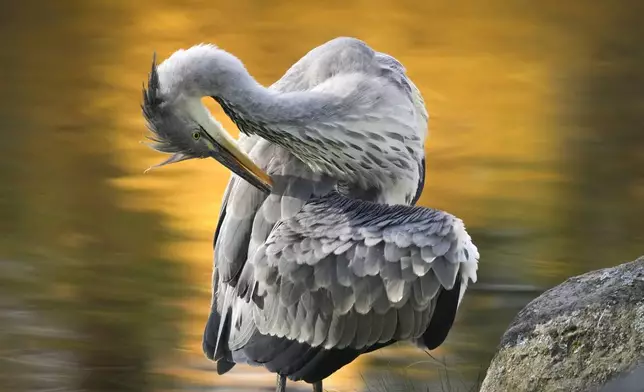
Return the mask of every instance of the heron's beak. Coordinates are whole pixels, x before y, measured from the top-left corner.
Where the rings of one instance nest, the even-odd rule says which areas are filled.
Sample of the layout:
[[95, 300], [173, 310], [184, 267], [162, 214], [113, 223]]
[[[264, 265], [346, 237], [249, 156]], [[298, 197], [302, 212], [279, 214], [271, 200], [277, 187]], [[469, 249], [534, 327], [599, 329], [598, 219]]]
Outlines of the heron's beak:
[[191, 157], [182, 153], [178, 152], [180, 153], [175, 153], [171, 155], [168, 159], [152, 166], [151, 166], [143, 172], [146, 173], [153, 169], [173, 163], [179, 162], [185, 160], [190, 159]]
[[269, 175], [256, 165], [244, 152], [240, 150], [232, 139], [224, 138], [216, 140], [206, 132], [204, 133], [210, 148], [210, 156], [222, 164], [234, 173], [248, 182], [257, 188], [265, 192], [270, 193], [272, 186], [272, 181]]
[[210, 156], [218, 161], [234, 173], [262, 191], [269, 193], [272, 189], [272, 181], [269, 175], [257, 166], [244, 152], [240, 150], [235, 141], [211, 115], [207, 108], [197, 99], [187, 100], [185, 109], [201, 128], [201, 132], [202, 136], [206, 141], [210, 150]]

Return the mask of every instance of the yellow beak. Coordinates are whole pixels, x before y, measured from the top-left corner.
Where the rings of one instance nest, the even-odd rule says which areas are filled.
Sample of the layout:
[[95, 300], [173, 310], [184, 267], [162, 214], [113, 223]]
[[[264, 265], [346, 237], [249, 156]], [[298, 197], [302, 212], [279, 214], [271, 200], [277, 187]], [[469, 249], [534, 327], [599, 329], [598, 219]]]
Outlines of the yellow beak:
[[272, 178], [267, 174], [253, 162], [247, 154], [240, 150], [232, 138], [222, 138], [215, 140], [209, 133], [205, 132], [206, 136], [211, 152], [210, 156], [218, 161], [240, 177], [259, 189], [269, 193], [272, 188]]
[[250, 159], [247, 154], [240, 150], [235, 140], [225, 131], [223, 127], [211, 114], [203, 104], [200, 99], [187, 99], [185, 103], [185, 108], [192, 117], [202, 128], [202, 133], [206, 137], [211, 152], [210, 156], [217, 160], [233, 172], [250, 183], [263, 191], [270, 192], [272, 188], [272, 183], [271, 178]]

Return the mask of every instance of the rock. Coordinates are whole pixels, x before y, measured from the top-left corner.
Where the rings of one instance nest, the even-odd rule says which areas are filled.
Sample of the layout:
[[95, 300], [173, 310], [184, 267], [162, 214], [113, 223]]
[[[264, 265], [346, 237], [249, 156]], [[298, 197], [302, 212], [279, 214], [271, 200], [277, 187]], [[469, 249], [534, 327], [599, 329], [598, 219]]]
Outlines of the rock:
[[[565, 282], [547, 291], [527, 305], [517, 316], [503, 336], [497, 353], [493, 359], [481, 388], [481, 392], [499, 392], [600, 391], [609, 380], [616, 385], [622, 377], [627, 381], [629, 373], [644, 363], [644, 256], [635, 261], [611, 268], [595, 271], [569, 279]], [[622, 391], [622, 389], [613, 389], [606, 385], [606, 391]], [[639, 387], [638, 391], [644, 391], [644, 380]], [[642, 370], [635, 370], [632, 374], [640, 374]]]

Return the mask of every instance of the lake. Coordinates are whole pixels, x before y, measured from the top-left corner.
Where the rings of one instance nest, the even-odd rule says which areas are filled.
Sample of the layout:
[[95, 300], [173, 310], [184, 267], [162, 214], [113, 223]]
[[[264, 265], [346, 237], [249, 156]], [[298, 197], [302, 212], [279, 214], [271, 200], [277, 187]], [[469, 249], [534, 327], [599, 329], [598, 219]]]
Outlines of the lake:
[[[307, 51], [337, 36], [354, 36], [399, 59], [423, 94], [430, 115], [426, 185], [419, 204], [445, 210], [463, 219], [481, 254], [478, 283], [467, 293], [447, 342], [429, 355], [404, 343], [364, 356], [332, 376], [324, 385], [330, 391], [436, 390], [471, 391], [482, 377], [504, 330], [521, 308], [542, 291], [576, 274], [633, 260], [644, 253], [644, 27], [644, 3], [636, 1], [508, 2], [329, 1], [325, 2], [253, 1], [34, 1], [0, 2], [0, 75], [2, 79], [0, 117], [0, 389], [18, 391], [273, 391], [275, 377], [262, 369], [239, 366], [223, 377], [201, 352], [201, 335], [209, 308], [213, 234], [229, 172], [214, 161], [185, 162], [144, 174], [144, 170], [164, 157], [140, 144], [147, 133], [140, 110], [142, 83], [146, 80], [154, 50], [162, 60], [176, 50], [202, 42], [214, 43], [239, 57], [258, 81], [269, 86]], [[234, 135], [238, 132], [216, 104], [208, 102], [214, 114]], [[308, 385], [289, 383], [293, 390], [309, 390]]]

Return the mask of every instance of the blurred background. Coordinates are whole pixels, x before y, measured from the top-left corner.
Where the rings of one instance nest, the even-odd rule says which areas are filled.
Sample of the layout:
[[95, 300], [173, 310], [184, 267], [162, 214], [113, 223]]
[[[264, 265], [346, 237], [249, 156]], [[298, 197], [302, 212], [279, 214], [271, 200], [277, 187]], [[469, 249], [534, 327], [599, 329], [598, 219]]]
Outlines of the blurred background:
[[[483, 375], [503, 332], [518, 310], [542, 291], [576, 274], [633, 260], [644, 252], [644, 3], [639, 1], [516, 1], [456, 2], [379, 0], [307, 2], [243, 0], [0, 1], [0, 391], [241, 391], [274, 390], [274, 377], [262, 369], [239, 366], [220, 378], [201, 352], [201, 335], [209, 308], [213, 236], [223, 191], [230, 173], [214, 161], [186, 162], [143, 175], [143, 170], [165, 157], [138, 143], [147, 135], [139, 104], [154, 50], [162, 60], [178, 49], [209, 41], [238, 56], [258, 80], [268, 86], [309, 50], [337, 36], [354, 36], [399, 59], [423, 94], [431, 117], [427, 151], [427, 182], [420, 204], [446, 210], [462, 218], [481, 252], [480, 283], [470, 288], [446, 343], [431, 356], [403, 343], [362, 357], [333, 376], [324, 386], [335, 391], [391, 390], [470, 391]], [[234, 135], [238, 131], [215, 104], [209, 104], [215, 114]], [[307, 385], [289, 384], [294, 388], [308, 390]]]

